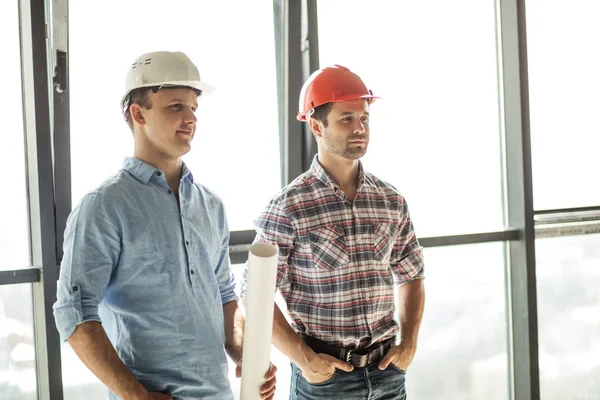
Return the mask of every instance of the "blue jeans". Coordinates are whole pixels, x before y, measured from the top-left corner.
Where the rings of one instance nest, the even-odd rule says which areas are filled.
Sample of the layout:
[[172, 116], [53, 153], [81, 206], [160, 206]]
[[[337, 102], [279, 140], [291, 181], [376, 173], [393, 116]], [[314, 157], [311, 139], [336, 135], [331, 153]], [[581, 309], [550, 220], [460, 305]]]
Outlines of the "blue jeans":
[[351, 372], [345, 372], [337, 369], [333, 376], [325, 382], [313, 384], [307, 382], [296, 365], [292, 363], [292, 370], [289, 400], [318, 400], [325, 399], [362, 400], [407, 400], [405, 382], [406, 384], [406, 372], [390, 364], [385, 371], [378, 370], [376, 363], [363, 368], [356, 368]]

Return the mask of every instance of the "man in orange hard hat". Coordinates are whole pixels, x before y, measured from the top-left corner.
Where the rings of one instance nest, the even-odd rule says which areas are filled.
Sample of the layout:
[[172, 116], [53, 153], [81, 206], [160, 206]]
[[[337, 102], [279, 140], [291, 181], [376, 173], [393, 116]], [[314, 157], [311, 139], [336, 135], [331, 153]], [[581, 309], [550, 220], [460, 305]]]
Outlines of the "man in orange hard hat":
[[[393, 186], [364, 171], [360, 158], [365, 155], [369, 141], [369, 108], [376, 98], [359, 76], [343, 66], [335, 65], [317, 70], [305, 83], [301, 91], [298, 119], [307, 122], [318, 144], [318, 151], [309, 170], [297, 178], [272, 199], [255, 223], [256, 242], [276, 243], [280, 248], [277, 283], [292, 321], [291, 326], [276, 305], [273, 338], [274, 344], [293, 361], [290, 399], [406, 399], [406, 372], [415, 354], [424, 305], [423, 268], [423, 253], [416, 236], [405, 200]], [[399, 319], [395, 319], [395, 296], [397, 300]], [[242, 298], [246, 288], [242, 282]]]

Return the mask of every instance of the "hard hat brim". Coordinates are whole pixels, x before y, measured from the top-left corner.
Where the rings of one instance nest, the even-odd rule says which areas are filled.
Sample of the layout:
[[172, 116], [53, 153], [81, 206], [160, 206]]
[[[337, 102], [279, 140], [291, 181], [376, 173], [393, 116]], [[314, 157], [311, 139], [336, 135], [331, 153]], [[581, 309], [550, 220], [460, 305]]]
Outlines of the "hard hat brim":
[[[370, 100], [369, 104], [372, 104], [377, 99], [381, 99], [381, 97], [368, 94], [370, 95], [364, 95], [356, 97], [357, 96], [349, 96], [346, 98], [342, 98], [329, 101], [315, 106], [315, 108], [328, 103], [341, 102], [351, 101], [363, 99]], [[307, 113], [309, 110], [302, 112], [298, 112], [296, 119], [302, 122], [307, 122]]]
[[154, 87], [166, 88], [173, 87], [189, 87], [187, 88], [198, 90], [202, 92], [201, 95], [207, 95], [212, 93], [216, 90], [215, 86], [204, 82], [198, 81], [168, 81], [170, 82], [158, 85], [155, 83], [150, 83], [146, 84], [133, 88], [124, 95], [121, 100], [120, 104], [123, 106], [125, 101], [130, 94], [134, 91], [140, 89]]

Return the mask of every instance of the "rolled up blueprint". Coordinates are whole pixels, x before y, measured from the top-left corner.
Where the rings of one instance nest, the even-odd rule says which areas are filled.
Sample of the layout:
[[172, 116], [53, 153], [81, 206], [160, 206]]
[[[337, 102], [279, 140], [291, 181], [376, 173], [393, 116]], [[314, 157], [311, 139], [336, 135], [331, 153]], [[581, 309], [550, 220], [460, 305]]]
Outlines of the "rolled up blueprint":
[[270, 361], [274, 305], [274, 297], [276, 289], [276, 283], [278, 252], [278, 246], [264, 243], [258, 243], [251, 246], [249, 250], [247, 286], [247, 294], [245, 304], [246, 309], [242, 359], [241, 400], [260, 400], [260, 387], [265, 383], [264, 376], [269, 369]]

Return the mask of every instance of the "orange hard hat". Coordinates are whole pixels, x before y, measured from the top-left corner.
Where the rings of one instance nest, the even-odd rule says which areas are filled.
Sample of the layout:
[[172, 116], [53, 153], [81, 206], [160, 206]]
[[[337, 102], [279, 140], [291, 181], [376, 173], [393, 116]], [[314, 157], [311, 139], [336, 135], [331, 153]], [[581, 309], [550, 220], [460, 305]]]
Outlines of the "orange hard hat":
[[368, 90], [361, 78], [347, 68], [339, 65], [333, 65], [316, 70], [304, 84], [301, 90], [299, 101], [299, 109], [297, 117], [298, 121], [307, 121], [311, 114], [313, 109], [326, 103], [347, 101], [359, 99], [367, 99], [372, 102], [379, 97], [374, 96], [371, 90]]

